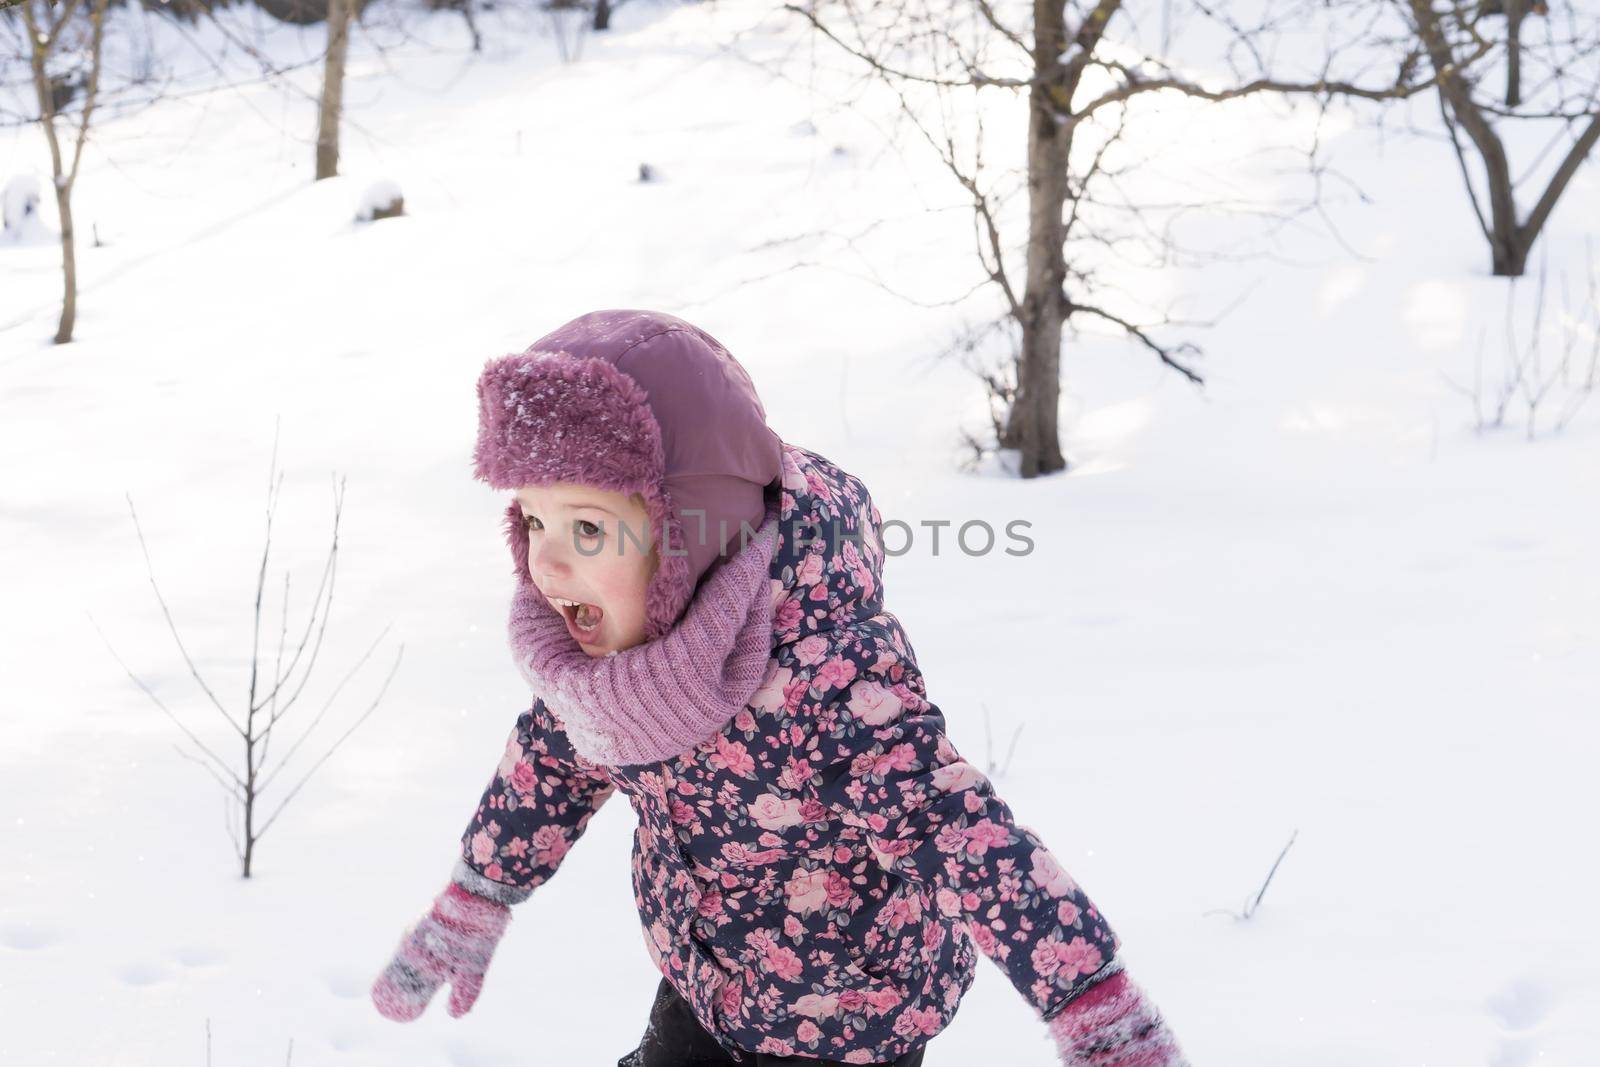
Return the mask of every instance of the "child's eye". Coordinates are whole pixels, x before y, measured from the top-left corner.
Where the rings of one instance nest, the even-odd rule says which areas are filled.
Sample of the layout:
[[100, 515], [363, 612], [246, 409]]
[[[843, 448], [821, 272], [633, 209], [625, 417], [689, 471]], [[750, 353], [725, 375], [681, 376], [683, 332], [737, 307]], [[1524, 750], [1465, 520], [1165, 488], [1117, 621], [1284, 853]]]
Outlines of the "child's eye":
[[542, 524], [536, 516], [530, 515], [524, 515], [524, 524], [526, 529], [531, 533], [542, 528]]
[[598, 524], [588, 520], [578, 520], [576, 524], [578, 528], [580, 535], [587, 538], [592, 538], [600, 536], [603, 532], [603, 527]]

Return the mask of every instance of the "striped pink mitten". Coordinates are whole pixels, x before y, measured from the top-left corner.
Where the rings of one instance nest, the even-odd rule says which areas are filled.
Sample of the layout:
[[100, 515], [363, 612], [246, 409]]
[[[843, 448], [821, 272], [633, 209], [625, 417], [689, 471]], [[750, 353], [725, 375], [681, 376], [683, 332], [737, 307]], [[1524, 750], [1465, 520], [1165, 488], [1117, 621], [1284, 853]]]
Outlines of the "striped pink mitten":
[[1125, 974], [1119, 972], [1076, 997], [1048, 1023], [1065, 1067], [1188, 1067], [1188, 1062], [1154, 1006]]
[[380, 1014], [397, 1021], [409, 1021], [421, 1015], [436, 990], [446, 981], [451, 982], [452, 990], [447, 1013], [456, 1018], [470, 1010], [481, 989], [483, 978], [495, 948], [510, 919], [508, 905], [479, 896], [453, 881], [436, 899], [430, 912], [405, 933], [395, 956], [374, 982], [370, 995]]

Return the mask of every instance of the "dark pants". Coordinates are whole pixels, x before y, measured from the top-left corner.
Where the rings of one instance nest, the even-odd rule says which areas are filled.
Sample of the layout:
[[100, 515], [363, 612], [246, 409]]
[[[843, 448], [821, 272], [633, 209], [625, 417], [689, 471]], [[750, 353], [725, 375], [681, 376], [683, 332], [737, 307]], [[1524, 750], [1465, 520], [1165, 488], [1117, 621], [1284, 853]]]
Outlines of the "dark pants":
[[[737, 1063], [698, 1022], [688, 1005], [664, 977], [657, 991], [645, 1034], [638, 1048], [618, 1061], [618, 1067], [726, 1067]], [[756, 1067], [843, 1067], [840, 1061], [756, 1053], [748, 1053], [742, 1063]], [[878, 1067], [921, 1067], [924, 1048], [918, 1048], [888, 1064]]]

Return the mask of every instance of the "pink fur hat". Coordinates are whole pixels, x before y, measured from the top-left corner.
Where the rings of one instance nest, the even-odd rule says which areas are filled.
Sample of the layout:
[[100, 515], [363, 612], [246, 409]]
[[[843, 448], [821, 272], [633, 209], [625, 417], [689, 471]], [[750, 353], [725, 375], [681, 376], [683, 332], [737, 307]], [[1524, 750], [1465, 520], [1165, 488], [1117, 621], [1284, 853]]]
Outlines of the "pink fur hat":
[[[478, 380], [479, 420], [475, 459], [475, 477], [500, 490], [569, 482], [643, 497], [660, 560], [647, 592], [647, 639], [668, 633], [691, 601], [700, 580], [717, 561], [741, 548], [741, 523], [758, 530], [766, 515], [763, 491], [780, 477], [782, 440], [766, 424], [766, 414], [748, 374], [717, 340], [684, 320], [660, 312], [616, 309], [585, 313], [535, 342], [525, 351], [488, 360]], [[504, 515], [518, 580], [529, 583], [526, 535], [518, 503], [513, 499]]]

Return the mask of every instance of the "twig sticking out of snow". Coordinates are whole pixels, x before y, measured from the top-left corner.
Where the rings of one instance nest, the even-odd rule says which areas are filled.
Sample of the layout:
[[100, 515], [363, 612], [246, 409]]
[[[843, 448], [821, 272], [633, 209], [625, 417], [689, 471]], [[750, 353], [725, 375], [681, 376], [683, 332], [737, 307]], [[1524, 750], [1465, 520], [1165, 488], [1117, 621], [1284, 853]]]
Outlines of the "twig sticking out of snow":
[[997, 766], [994, 754], [989, 712], [986, 705], [983, 705], [986, 747], [986, 775], [991, 778], [1002, 776], [1007, 772], [1012, 761], [1019, 738], [1025, 724], [1018, 725], [1012, 735], [1004, 765]]
[[[1487, 329], [1480, 330], [1472, 384], [1459, 383], [1447, 375], [1441, 375], [1448, 386], [1471, 404], [1474, 430], [1480, 434], [1506, 427], [1519, 411], [1526, 417], [1525, 436], [1528, 441], [1536, 440], [1547, 399], [1559, 409], [1547, 425], [1550, 432], [1561, 434], [1600, 387], [1600, 280], [1591, 243], [1586, 238], [1588, 296], [1573, 307], [1564, 271], [1560, 283], [1562, 307], [1552, 326], [1545, 326], [1546, 284], [1548, 246], [1541, 246], [1540, 263], [1535, 281], [1531, 327], [1525, 345], [1518, 337], [1518, 279], [1512, 278], [1506, 287], [1505, 344], [1497, 381], [1486, 382], [1484, 363]], [[1547, 344], [1557, 350], [1553, 357], [1546, 352]]]
[[1226, 909], [1213, 909], [1205, 913], [1206, 915], [1219, 914], [1229, 914], [1236, 920], [1241, 921], [1250, 919], [1258, 907], [1275, 873], [1297, 836], [1298, 830], [1296, 829], [1277, 857], [1255, 897], [1246, 904], [1242, 913], [1233, 912]]
[[[211, 1048], [211, 1029], [209, 1016], [205, 1021], [206, 1045], [206, 1067], [211, 1067], [212, 1063]], [[292, 1067], [293, 1039], [290, 1038], [284, 1067]]]

